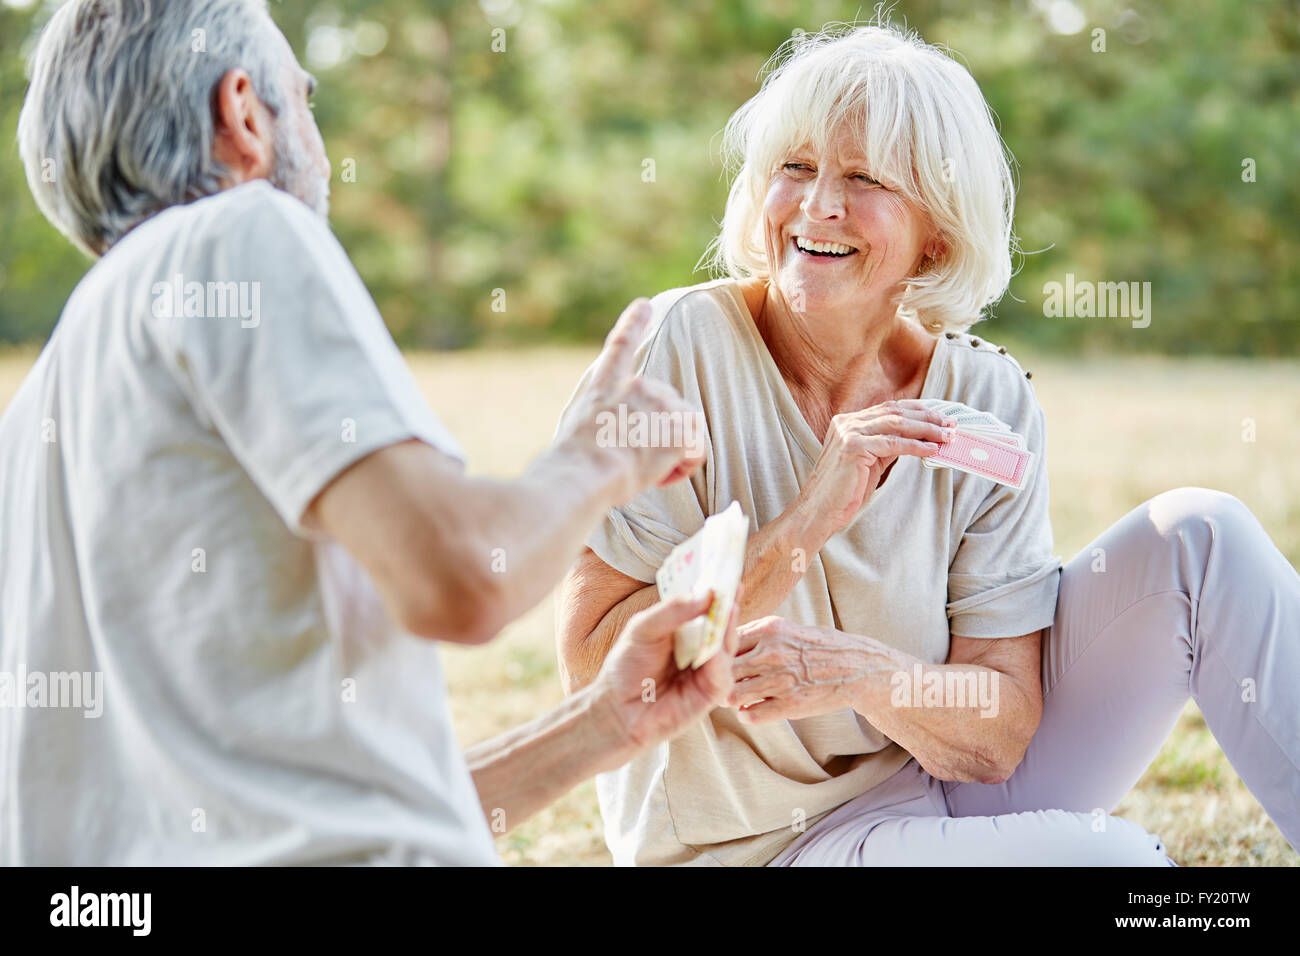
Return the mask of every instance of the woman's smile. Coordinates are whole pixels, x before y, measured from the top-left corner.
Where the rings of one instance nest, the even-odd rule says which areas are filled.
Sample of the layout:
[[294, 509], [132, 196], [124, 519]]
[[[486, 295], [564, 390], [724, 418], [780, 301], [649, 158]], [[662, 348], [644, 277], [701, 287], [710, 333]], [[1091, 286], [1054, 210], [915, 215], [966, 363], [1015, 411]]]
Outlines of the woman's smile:
[[843, 259], [855, 255], [858, 250], [850, 245], [829, 240], [821, 240], [803, 236], [796, 236], [793, 241], [796, 251], [803, 255], [813, 258], [822, 259]]

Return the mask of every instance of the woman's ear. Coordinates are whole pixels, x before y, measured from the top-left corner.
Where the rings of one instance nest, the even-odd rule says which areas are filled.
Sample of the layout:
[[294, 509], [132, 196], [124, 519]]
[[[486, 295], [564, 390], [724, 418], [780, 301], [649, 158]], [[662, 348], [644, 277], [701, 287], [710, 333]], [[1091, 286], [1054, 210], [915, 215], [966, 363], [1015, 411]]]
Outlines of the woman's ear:
[[234, 185], [269, 175], [273, 167], [274, 154], [273, 119], [269, 111], [256, 94], [250, 75], [242, 69], [231, 69], [224, 74], [218, 84], [214, 97], [214, 133], [213, 156], [230, 171]]
[[924, 248], [924, 255], [931, 260], [937, 260], [943, 257], [947, 253], [948, 248], [946, 243], [940, 235], [934, 235], [927, 242]]

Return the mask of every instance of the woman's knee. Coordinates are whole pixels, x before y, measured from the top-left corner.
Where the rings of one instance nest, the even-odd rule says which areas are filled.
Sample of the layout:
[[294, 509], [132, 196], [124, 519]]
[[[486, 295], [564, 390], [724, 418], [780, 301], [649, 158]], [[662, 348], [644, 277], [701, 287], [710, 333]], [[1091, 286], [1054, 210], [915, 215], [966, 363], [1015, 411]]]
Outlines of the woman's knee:
[[1259, 528], [1258, 521], [1248, 507], [1232, 494], [1214, 489], [1188, 486], [1169, 490], [1154, 497], [1146, 503], [1147, 517], [1164, 538], [1180, 538], [1187, 533], [1207, 529], [1219, 534], [1234, 536], [1255, 533]]
[[1107, 856], [1114, 861], [1111, 865], [1124, 866], [1176, 866], [1166, 853], [1166, 849], [1158, 836], [1150, 833], [1134, 822], [1122, 818], [1106, 815], [1105, 820], [1106, 831], [1112, 835]]
[[[1173, 866], [1160, 839], [1132, 821], [1110, 815], [1100, 808], [1090, 813], [1057, 809], [1048, 809], [981, 817], [960, 817], [937, 821], [943, 828], [938, 835], [944, 850], [944, 862], [950, 865], [1068, 866], [1089, 867], [1118, 866]], [[869, 842], [900, 837], [908, 823], [901, 823], [895, 832], [873, 833]], [[924, 826], [916, 830], [917, 837], [930, 834]]]
[[1064, 846], [1073, 848], [1062, 855], [1072, 859], [1061, 859], [1061, 864], [1091, 866], [1176, 866], [1168, 856], [1161, 840], [1134, 822], [1107, 814], [1099, 809], [1090, 814], [1056, 810], [1042, 812], [1056, 832], [1072, 834], [1072, 838], [1066, 840]]
[[[1137, 506], [1107, 530], [1065, 566], [1061, 584], [1062, 594], [1075, 587], [1090, 585], [1096, 572], [1120, 569], [1133, 589], [1147, 587], [1159, 589], [1176, 586], [1176, 578], [1154, 572], [1162, 568], [1171, 570], [1188, 566], [1186, 559], [1193, 555], [1203, 556], [1211, 546], [1227, 544], [1232, 548], [1249, 550], [1263, 531], [1253, 513], [1235, 496], [1218, 490], [1187, 486], [1166, 491]], [[1121, 596], [1127, 602], [1131, 596], [1125, 590]]]

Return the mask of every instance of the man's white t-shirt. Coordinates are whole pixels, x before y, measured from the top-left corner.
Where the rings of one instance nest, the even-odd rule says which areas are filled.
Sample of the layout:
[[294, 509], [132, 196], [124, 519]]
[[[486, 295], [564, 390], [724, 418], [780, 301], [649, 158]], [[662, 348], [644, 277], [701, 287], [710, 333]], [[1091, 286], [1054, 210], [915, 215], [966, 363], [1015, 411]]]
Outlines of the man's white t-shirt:
[[259, 180], [162, 213], [137, 226], [96, 263], [73, 293], [49, 342], [0, 421], [0, 864], [283, 864], [380, 861], [491, 865], [498, 859], [451, 722], [436, 644], [401, 631], [387, 615], [367, 575], [339, 545], [301, 528], [308, 503], [341, 471], [383, 446], [414, 437], [459, 458], [460, 448], [429, 410], [363, 284], [325, 222], [292, 197]]

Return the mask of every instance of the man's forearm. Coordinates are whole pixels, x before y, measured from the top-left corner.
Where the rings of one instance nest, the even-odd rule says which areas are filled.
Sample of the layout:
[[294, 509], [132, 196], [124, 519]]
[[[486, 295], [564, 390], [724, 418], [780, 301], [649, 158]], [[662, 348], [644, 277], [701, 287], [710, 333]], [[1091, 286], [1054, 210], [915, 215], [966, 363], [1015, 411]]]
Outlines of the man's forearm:
[[618, 725], [602, 707], [594, 691], [587, 688], [567, 698], [548, 713], [520, 727], [471, 748], [465, 754], [484, 813], [494, 834], [507, 832], [592, 775], [619, 767], [634, 755], [620, 737]]
[[552, 590], [605, 512], [621, 498], [627, 474], [612, 460], [553, 446], [536, 459], [523, 476], [514, 482], [466, 481], [461, 509], [461, 533], [473, 544], [467, 548], [472, 560], [481, 561], [493, 586], [491, 602], [494, 617], [502, 627], [534, 606]]
[[1018, 763], [1037, 724], [1040, 709], [1009, 675], [977, 664], [929, 664], [894, 648], [885, 648], [877, 655], [878, 661], [862, 682], [862, 690], [854, 705], [856, 710], [880, 731], [914, 756], [927, 772], [941, 780], [1000, 783]]

